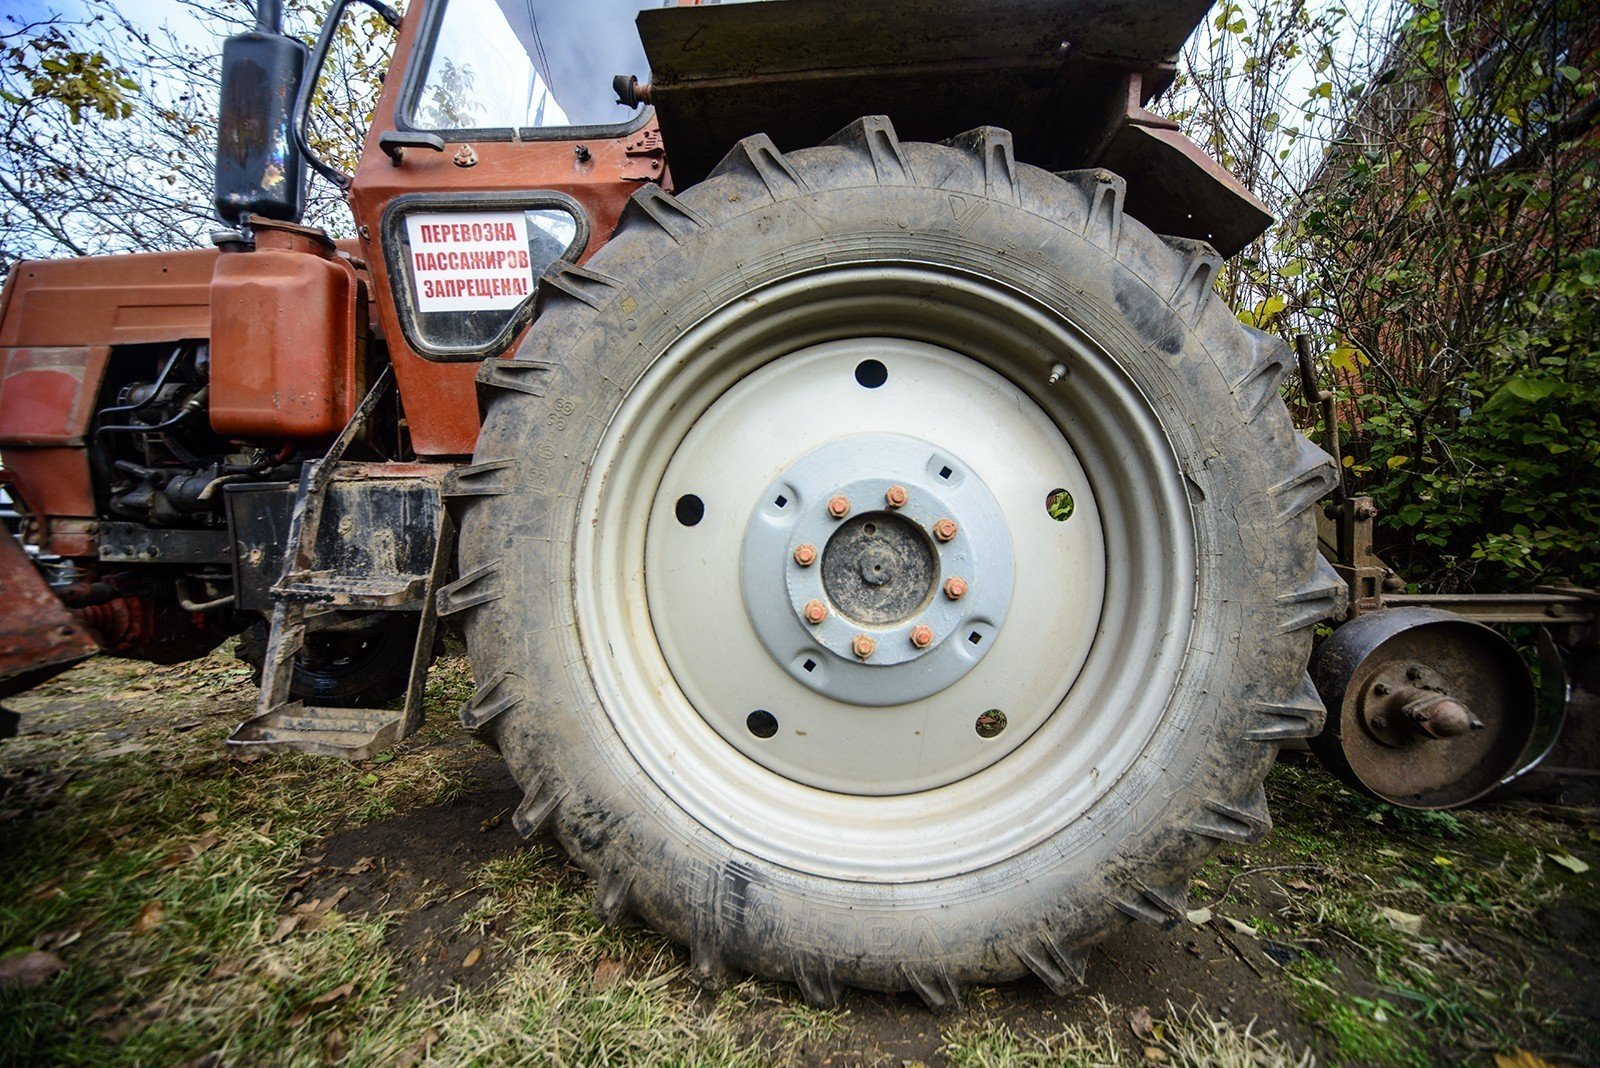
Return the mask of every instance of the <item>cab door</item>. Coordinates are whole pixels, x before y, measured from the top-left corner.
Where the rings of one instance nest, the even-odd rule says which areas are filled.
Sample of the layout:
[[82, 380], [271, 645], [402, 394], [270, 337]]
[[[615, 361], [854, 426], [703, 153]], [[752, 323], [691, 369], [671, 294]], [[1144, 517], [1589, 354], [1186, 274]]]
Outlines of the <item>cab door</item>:
[[380, 325], [393, 363], [415, 451], [425, 457], [469, 455], [479, 428], [473, 378], [482, 359], [511, 353], [532, 320], [535, 279], [557, 257], [580, 261], [607, 240], [627, 199], [645, 181], [669, 182], [652, 110], [617, 104], [612, 77], [626, 74], [648, 82], [649, 72], [634, 22], [641, 0], [420, 0], [407, 15], [349, 194], [376, 291]]

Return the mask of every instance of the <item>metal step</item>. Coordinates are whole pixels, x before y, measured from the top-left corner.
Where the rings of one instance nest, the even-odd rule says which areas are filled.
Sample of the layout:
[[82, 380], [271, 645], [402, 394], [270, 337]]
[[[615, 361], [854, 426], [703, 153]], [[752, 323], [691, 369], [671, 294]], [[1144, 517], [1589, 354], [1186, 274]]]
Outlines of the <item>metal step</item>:
[[271, 588], [274, 599], [299, 603], [358, 608], [400, 607], [418, 601], [423, 595], [427, 582], [427, 575], [355, 577], [329, 572], [299, 572]]
[[272, 711], [254, 717], [238, 725], [228, 739], [228, 745], [238, 754], [298, 752], [357, 761], [370, 759], [403, 737], [406, 715], [404, 711], [307, 706], [300, 702], [290, 702]]

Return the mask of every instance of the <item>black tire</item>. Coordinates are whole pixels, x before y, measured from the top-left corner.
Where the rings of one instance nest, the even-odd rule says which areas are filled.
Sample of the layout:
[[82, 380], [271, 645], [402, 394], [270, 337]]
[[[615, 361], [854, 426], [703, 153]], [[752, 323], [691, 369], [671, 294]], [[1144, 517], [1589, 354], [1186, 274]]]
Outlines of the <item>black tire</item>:
[[[1305, 673], [1313, 623], [1337, 610], [1341, 584], [1316, 552], [1312, 506], [1332, 485], [1331, 461], [1294, 429], [1277, 389], [1290, 359], [1282, 342], [1241, 325], [1210, 289], [1219, 258], [1204, 244], [1160, 238], [1122, 212], [1122, 181], [1101, 170], [1054, 175], [1013, 161], [1007, 133], [984, 128], [941, 145], [899, 143], [884, 118], [862, 119], [822, 146], [783, 155], [762, 135], [744, 140], [706, 181], [673, 197], [652, 186], [636, 194], [611, 241], [582, 268], [558, 266], [541, 281], [539, 320], [513, 361], [489, 361], [480, 376], [487, 407], [474, 465], [458, 475], [464, 505], [459, 546], [462, 579], [441, 593], [441, 611], [464, 610], [466, 643], [479, 689], [462, 720], [496, 742], [528, 795], [515, 820], [525, 835], [547, 826], [598, 883], [596, 911], [607, 920], [633, 914], [690, 948], [693, 974], [709, 982], [732, 968], [795, 982], [812, 1002], [831, 1004], [842, 986], [917, 993], [935, 1009], [957, 1002], [963, 983], [1005, 981], [1031, 972], [1058, 991], [1083, 981], [1083, 947], [1126, 922], [1181, 923], [1188, 875], [1222, 841], [1255, 841], [1269, 826], [1262, 783], [1281, 741], [1317, 733], [1323, 708]], [[599, 442], [629, 392], [669, 345], [710, 314], [771, 282], [810, 271], [910, 261], [993, 280], [1084, 329], [1140, 388], [1164, 428], [1183, 474], [1198, 550], [1194, 618], [1170, 703], [1125, 775], [1101, 787], [1086, 817], [1045, 829], [1040, 843], [983, 868], [921, 881], [879, 882], [825, 878], [730, 844], [669, 799], [616, 730], [619, 717], [651, 717], [652, 707], [607, 707], [596, 687], [593, 663], [633, 635], [581, 633], [575, 549], [583, 497]]]
[[[417, 634], [418, 616], [406, 612], [387, 615], [372, 627], [358, 631], [314, 632], [307, 636], [306, 648], [296, 661], [290, 696], [312, 706], [379, 708], [404, 695], [408, 684], [411, 660]], [[267, 622], [258, 622], [240, 635], [235, 654], [252, 668], [252, 682], [260, 686], [268, 635]]]

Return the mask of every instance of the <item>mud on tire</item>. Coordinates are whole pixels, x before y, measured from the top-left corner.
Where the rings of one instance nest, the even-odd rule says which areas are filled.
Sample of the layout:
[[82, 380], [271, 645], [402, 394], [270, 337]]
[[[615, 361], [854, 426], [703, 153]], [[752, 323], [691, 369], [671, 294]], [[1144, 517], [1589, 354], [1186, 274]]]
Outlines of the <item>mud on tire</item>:
[[[455, 476], [461, 579], [440, 593], [441, 612], [460, 612], [477, 686], [462, 721], [498, 745], [527, 794], [515, 821], [525, 835], [548, 827], [595, 880], [601, 918], [638, 917], [689, 947], [694, 974], [712, 982], [731, 968], [795, 982], [812, 1002], [831, 1004], [844, 986], [915, 992], [936, 1009], [958, 1002], [963, 985], [1033, 974], [1057, 991], [1082, 982], [1085, 945], [1128, 922], [1179, 923], [1189, 874], [1220, 841], [1254, 841], [1270, 826], [1261, 784], [1280, 742], [1316, 733], [1324, 712], [1305, 674], [1312, 624], [1334, 610], [1341, 585], [1316, 553], [1311, 506], [1331, 486], [1331, 462], [1294, 429], [1277, 391], [1289, 359], [1282, 342], [1240, 325], [1210, 289], [1220, 260], [1205, 244], [1161, 238], [1122, 212], [1122, 181], [1104, 170], [1051, 174], [1013, 160], [1009, 134], [986, 127], [939, 145], [898, 142], [886, 119], [863, 118], [820, 147], [783, 155], [762, 135], [742, 141], [707, 180], [674, 196], [648, 185], [634, 197], [611, 241], [584, 266], [558, 265], [541, 281], [538, 324], [513, 359], [488, 361], [480, 376], [486, 416], [474, 464]], [[738, 731], [748, 708], [722, 708], [708, 695], [794, 670], [767, 653], [740, 612], [704, 613], [738, 594], [702, 584], [703, 598], [678, 595], [677, 567], [727, 575], [720, 551], [664, 553], [659, 539], [688, 537], [674, 457], [699, 449], [692, 429], [750, 394], [781, 413], [785, 394], [759, 385], [794, 360], [855, 360], [861, 345], [880, 345], [890, 388], [924, 382], [927, 411], [1037, 409], [1060, 438], [1037, 448], [1021, 422], [1010, 462], [972, 468], [982, 479], [1037, 488], [996, 494], [1011, 533], [1013, 592], [984, 657], [946, 688], [899, 706], [836, 700], [799, 681], [772, 700], [816, 701], [818, 722], [859, 724], [827, 742], [844, 772], [805, 757], [802, 724], [780, 712], [784, 761]], [[814, 448], [801, 418], [746, 422], [764, 429], [703, 452], [730, 473], [705, 493], [706, 545], [726, 546], [767, 507], [755, 495], [717, 488], [789, 475], [739, 471], [740, 451], [792, 434], [797, 454]], [[922, 714], [931, 737], [958, 696], [966, 735], [975, 716], [1016, 696], [1001, 750], [957, 750], [941, 765], [883, 741]], [[1076, 557], [1034, 553], [1050, 480], [1042, 455], [1058, 445], [1079, 497]], [[986, 429], [940, 415], [916, 427], [916, 439], [982, 453], [1012, 425], [999, 413]], [[707, 668], [695, 633], [725, 627], [730, 661]], [[841, 654], [835, 675], [867, 679]]]

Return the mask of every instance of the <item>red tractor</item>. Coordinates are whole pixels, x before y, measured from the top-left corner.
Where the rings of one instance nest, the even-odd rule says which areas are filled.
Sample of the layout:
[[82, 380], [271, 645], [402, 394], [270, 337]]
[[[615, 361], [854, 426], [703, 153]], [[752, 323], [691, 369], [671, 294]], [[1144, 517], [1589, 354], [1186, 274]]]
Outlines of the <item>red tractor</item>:
[[[378, 0], [336, 0], [314, 50], [280, 34], [278, 4], [262, 0], [259, 29], [227, 42], [218, 146], [215, 249], [19, 264], [6, 277], [0, 328], [0, 455], [20, 537], [0, 537], [0, 697], [97, 651], [166, 662], [199, 655], [232, 636], [261, 669], [260, 708], [229, 744], [365, 758], [414, 730], [440, 624], [463, 634], [477, 685], [461, 723], [501, 752], [526, 793], [514, 821], [525, 835], [549, 829], [595, 880], [601, 917], [638, 917], [690, 947], [694, 973], [711, 980], [730, 967], [792, 981], [821, 1004], [849, 985], [953, 1003], [964, 985], [1033, 974], [1058, 990], [1082, 981], [1085, 945], [1124, 922], [1177, 923], [1189, 874], [1219, 843], [1255, 841], [1269, 826], [1262, 781], [1281, 746], [1319, 733], [1325, 702], [1307, 673], [1314, 624], [1343, 613], [1349, 585], [1317, 551], [1317, 510], [1337, 482], [1330, 458], [1294, 428], [1278, 389], [1294, 358], [1281, 340], [1242, 325], [1211, 289], [1216, 271], [1270, 222], [1260, 203], [1145, 103], [1171, 83], [1174, 59], [1209, 0], [856, 4], [835, 0], [655, 7], [628, 0], [422, 0], [401, 20]], [[353, 1], [399, 26], [398, 43], [356, 174], [339, 173], [311, 150], [304, 120], [335, 25]], [[346, 190], [358, 240], [338, 241], [299, 223], [308, 168]], [[1474, 737], [1520, 752], [1522, 721], [1473, 706]]]

